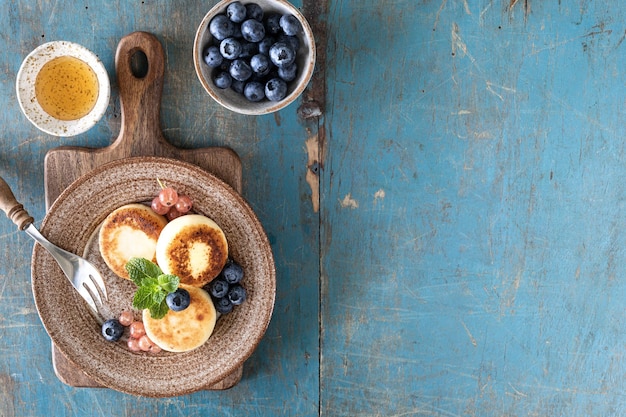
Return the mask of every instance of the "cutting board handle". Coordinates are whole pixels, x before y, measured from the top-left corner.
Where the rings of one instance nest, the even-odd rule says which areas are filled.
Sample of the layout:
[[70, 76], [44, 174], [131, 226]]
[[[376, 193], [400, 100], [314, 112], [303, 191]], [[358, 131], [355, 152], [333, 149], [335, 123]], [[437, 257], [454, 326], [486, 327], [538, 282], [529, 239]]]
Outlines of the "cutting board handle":
[[[171, 146], [164, 137], [160, 125], [160, 110], [164, 76], [165, 58], [163, 48], [159, 40], [152, 34], [140, 31], [131, 33], [120, 40], [115, 57], [116, 74], [119, 89], [122, 121], [119, 135], [111, 147], [124, 147], [127, 155], [143, 155], [158, 154]], [[133, 71], [133, 62], [139, 52], [143, 53], [147, 61], [147, 72], [136, 75], [137, 71]]]

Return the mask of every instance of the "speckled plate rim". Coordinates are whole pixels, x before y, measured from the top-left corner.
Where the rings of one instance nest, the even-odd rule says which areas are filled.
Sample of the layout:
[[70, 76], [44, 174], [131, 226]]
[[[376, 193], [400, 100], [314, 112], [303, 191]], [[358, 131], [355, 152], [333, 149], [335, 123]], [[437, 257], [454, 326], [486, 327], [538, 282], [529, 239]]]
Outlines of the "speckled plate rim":
[[274, 12], [285, 14], [290, 13], [297, 17], [302, 24], [303, 28], [300, 47], [297, 59], [300, 70], [296, 80], [292, 81], [287, 96], [279, 102], [264, 101], [255, 103], [247, 100], [242, 96], [231, 90], [220, 90], [212, 86], [211, 71], [202, 61], [202, 50], [212, 37], [207, 29], [211, 19], [218, 13], [225, 12], [226, 6], [234, 0], [221, 0], [210, 9], [201, 22], [196, 32], [193, 48], [193, 59], [197, 76], [204, 89], [215, 101], [231, 111], [247, 115], [261, 115], [273, 113], [288, 106], [300, 96], [307, 86], [313, 74], [316, 61], [316, 45], [312, 30], [305, 16], [294, 6], [286, 0], [257, 0], [256, 2], [263, 8], [265, 13]]
[[[276, 284], [274, 260], [269, 242], [262, 226], [249, 204], [231, 187], [203, 169], [188, 163], [161, 157], [134, 157], [109, 163], [79, 178], [62, 193], [50, 208], [41, 225], [41, 232], [53, 242], [70, 251], [82, 254], [95, 231], [110, 211], [124, 204], [150, 201], [158, 190], [157, 177], [191, 196], [195, 195], [194, 204], [195, 210], [212, 218], [222, 227], [229, 242], [229, 252], [245, 269], [244, 283], [248, 292], [247, 301], [231, 313], [219, 318], [213, 334], [202, 347], [188, 352], [151, 354], [130, 352], [122, 341], [115, 343], [105, 342], [100, 333], [100, 325], [85, 303], [72, 288], [50, 255], [38, 245], [34, 247], [31, 267], [32, 287], [36, 307], [44, 327], [61, 353], [80, 370], [104, 386], [134, 395], [154, 397], [170, 397], [194, 392], [221, 381], [236, 370], [253, 353], [268, 327], [274, 307]], [[117, 285], [102, 270], [109, 291], [115, 293]], [[130, 281], [122, 281], [122, 288]]]
[[[56, 136], [68, 137], [80, 134], [92, 128], [104, 115], [108, 106], [110, 97], [110, 82], [107, 71], [98, 57], [92, 52], [81, 45], [66, 41], [53, 41], [41, 45], [34, 49], [23, 61], [17, 75], [16, 82], [16, 93], [21, 110], [30, 122], [44, 132]], [[95, 105], [89, 113], [80, 119], [66, 121], [57, 119], [45, 112], [36, 98], [35, 91], [35, 81], [38, 73], [46, 63], [59, 56], [70, 56], [80, 59], [93, 69], [97, 77], [99, 85], [99, 93]]]

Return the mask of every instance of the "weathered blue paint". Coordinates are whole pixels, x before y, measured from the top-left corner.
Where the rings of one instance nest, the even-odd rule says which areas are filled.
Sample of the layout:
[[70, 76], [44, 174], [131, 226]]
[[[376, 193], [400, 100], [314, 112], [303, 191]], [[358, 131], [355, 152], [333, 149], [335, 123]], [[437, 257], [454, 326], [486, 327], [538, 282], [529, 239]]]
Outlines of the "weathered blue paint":
[[623, 216], [624, 194], [624, 14], [618, 2], [504, 1], [370, 1], [330, 2], [327, 121], [330, 132], [322, 186], [323, 333], [321, 379], [322, 409], [326, 415], [365, 416], [579, 416], [624, 414], [625, 285]]
[[[121, 36], [136, 30], [155, 32], [165, 47], [167, 65], [162, 107], [162, 128], [172, 144], [183, 147], [230, 146], [242, 157], [245, 194], [266, 228], [276, 258], [278, 287], [275, 315], [264, 340], [246, 365], [242, 382], [226, 392], [201, 392], [178, 398], [158, 399], [136, 398], [109, 390], [71, 388], [56, 380], [50, 361], [50, 341], [36, 314], [29, 283], [32, 242], [7, 221], [0, 221], [0, 416], [116, 416], [139, 415], [195, 416], [216, 415], [247, 416], [567, 416], [620, 415], [625, 413], [624, 261], [626, 236], [621, 230], [626, 189], [622, 133], [625, 123], [625, 14], [619, 2], [503, 0], [493, 1], [331, 0], [315, 17], [327, 41], [323, 78], [306, 97], [321, 100], [322, 118], [305, 121], [297, 115], [298, 103], [270, 117], [240, 116], [219, 107], [202, 92], [191, 65], [191, 46], [197, 23], [213, 2], [33, 2], [1, 2], [0, 69], [0, 172], [39, 223], [44, 215], [42, 160], [47, 150], [61, 145], [106, 146], [118, 134], [119, 116], [112, 55]], [[40, 133], [23, 118], [15, 98], [14, 79], [23, 57], [37, 45], [56, 38], [79, 42], [99, 54], [111, 76], [114, 90], [108, 114], [93, 130], [74, 138], [57, 139]], [[305, 0], [294, 4], [311, 11], [318, 2]]]

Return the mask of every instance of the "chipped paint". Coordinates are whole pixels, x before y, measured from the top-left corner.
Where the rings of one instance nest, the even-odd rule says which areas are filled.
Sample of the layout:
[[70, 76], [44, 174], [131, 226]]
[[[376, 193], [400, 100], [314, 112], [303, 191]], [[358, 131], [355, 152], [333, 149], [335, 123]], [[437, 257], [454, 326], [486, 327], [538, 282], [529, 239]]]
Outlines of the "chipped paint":
[[353, 199], [350, 193], [348, 193], [348, 194], [344, 196], [344, 198], [340, 201], [341, 207], [346, 208], [355, 209], [359, 207], [359, 204], [357, 200]]
[[311, 190], [311, 202], [313, 210], [316, 214], [319, 210], [320, 203], [319, 186], [319, 143], [317, 134], [308, 138], [305, 142], [306, 151], [308, 156], [306, 176], [305, 178]]

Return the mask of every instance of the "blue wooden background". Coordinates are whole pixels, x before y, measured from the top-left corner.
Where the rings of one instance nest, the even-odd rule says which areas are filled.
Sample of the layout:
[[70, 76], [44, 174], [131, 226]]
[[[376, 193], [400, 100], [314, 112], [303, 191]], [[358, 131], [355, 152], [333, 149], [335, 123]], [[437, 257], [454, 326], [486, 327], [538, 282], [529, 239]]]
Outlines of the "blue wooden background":
[[[120, 130], [113, 60], [119, 38], [139, 29], [155, 33], [164, 45], [167, 61], [161, 125], [171, 144], [182, 147], [229, 146], [242, 157], [245, 194], [267, 230], [276, 259], [278, 290], [274, 317], [264, 340], [245, 366], [243, 380], [232, 390], [161, 399], [139, 398], [109, 390], [71, 388], [57, 380], [50, 361], [50, 341], [39, 320], [30, 291], [31, 241], [7, 220], [0, 221], [0, 416], [117, 416], [138, 415], [195, 416], [617, 416], [626, 414], [625, 257], [624, 207], [626, 198], [624, 140], [626, 92], [626, 15], [621, 1], [551, 0], [363, 0], [293, 1], [310, 17], [320, 44], [317, 74], [302, 100], [271, 116], [240, 116], [218, 106], [201, 89], [190, 60], [195, 27], [214, 2], [162, 1], [1, 2], [0, 43], [0, 172], [39, 223], [44, 216], [43, 155], [59, 145], [107, 146]], [[23, 58], [40, 43], [62, 39], [80, 43], [99, 54], [113, 80], [113, 94], [107, 116], [91, 131], [73, 138], [55, 138], [37, 131], [21, 114], [15, 95], [15, 77]], [[316, 99], [323, 116], [305, 120], [297, 113], [300, 103]]]

